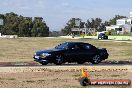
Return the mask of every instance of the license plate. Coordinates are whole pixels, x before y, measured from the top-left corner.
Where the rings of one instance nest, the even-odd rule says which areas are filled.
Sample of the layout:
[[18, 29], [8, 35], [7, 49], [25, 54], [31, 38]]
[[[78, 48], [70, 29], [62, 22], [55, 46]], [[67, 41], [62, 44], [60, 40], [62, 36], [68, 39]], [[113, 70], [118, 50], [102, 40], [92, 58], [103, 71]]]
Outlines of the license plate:
[[36, 59], [39, 59], [39, 56], [35, 56]]

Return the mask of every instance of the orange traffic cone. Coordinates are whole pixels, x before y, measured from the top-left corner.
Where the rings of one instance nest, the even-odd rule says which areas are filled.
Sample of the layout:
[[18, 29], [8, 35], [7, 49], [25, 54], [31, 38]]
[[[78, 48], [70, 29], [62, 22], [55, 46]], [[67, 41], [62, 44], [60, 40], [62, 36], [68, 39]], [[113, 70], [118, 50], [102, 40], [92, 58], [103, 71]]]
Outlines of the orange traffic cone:
[[89, 75], [88, 71], [85, 71], [84, 68], [81, 69], [82, 73], [82, 77], [87, 77], [88, 79]]
[[89, 78], [88, 79], [89, 75], [88, 71], [84, 70], [84, 68], [81, 69], [82, 75], [82, 76], [80, 80], [80, 84], [83, 86], [86, 86], [91, 84], [91, 82]]

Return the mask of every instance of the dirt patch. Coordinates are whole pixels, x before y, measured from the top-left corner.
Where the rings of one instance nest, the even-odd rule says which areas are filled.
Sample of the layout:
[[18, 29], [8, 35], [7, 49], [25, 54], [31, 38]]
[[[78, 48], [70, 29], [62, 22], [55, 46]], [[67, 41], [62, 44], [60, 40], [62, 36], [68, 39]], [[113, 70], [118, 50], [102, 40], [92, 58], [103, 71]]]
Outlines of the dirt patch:
[[[83, 67], [90, 71], [90, 79], [124, 79], [128, 79], [132, 80], [132, 66], [127, 65], [125, 66], [52, 66], [28, 67], [0, 67], [0, 88], [81, 88], [83, 87], [79, 84], [78, 80], [81, 75], [81, 70], [79, 70]], [[131, 88], [132, 86], [123, 86], [125, 87], [117, 86], [97, 86], [97, 88]], [[96, 88], [96, 86], [90, 86], [90, 88]]]

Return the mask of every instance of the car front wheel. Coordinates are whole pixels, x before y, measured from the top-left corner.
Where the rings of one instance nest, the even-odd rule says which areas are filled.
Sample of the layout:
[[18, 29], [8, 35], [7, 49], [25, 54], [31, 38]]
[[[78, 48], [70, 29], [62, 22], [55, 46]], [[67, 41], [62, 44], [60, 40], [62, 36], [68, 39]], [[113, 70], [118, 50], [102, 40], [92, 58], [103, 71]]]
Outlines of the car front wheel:
[[45, 65], [49, 64], [48, 63], [48, 61], [42, 61], [44, 62], [40, 62], [40, 64]]
[[99, 56], [98, 54], [94, 56], [91, 62], [93, 63], [91, 64], [97, 64], [101, 62], [101, 59], [100, 54]]

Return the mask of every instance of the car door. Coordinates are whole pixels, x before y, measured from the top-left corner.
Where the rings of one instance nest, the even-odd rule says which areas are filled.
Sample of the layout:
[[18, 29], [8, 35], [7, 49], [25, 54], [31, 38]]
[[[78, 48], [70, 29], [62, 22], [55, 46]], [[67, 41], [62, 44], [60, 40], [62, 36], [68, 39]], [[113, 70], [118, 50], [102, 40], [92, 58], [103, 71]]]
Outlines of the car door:
[[85, 58], [87, 54], [86, 51], [83, 46], [85, 45], [83, 43], [79, 43], [77, 44], [76, 44], [72, 50], [73, 54], [74, 52], [73, 59], [75, 61], [81, 61], [81, 60], [85, 61]]
[[89, 44], [84, 44], [83, 47], [84, 51], [84, 55], [83, 58], [85, 58], [87, 60], [91, 59], [97, 52], [97, 51], [96, 47], [93, 46]]
[[66, 54], [67, 54], [68, 60], [70, 62], [76, 62], [80, 57], [81, 59], [82, 54], [81, 56], [82, 52], [81, 47], [80, 48], [79, 44], [73, 44], [69, 49]]

